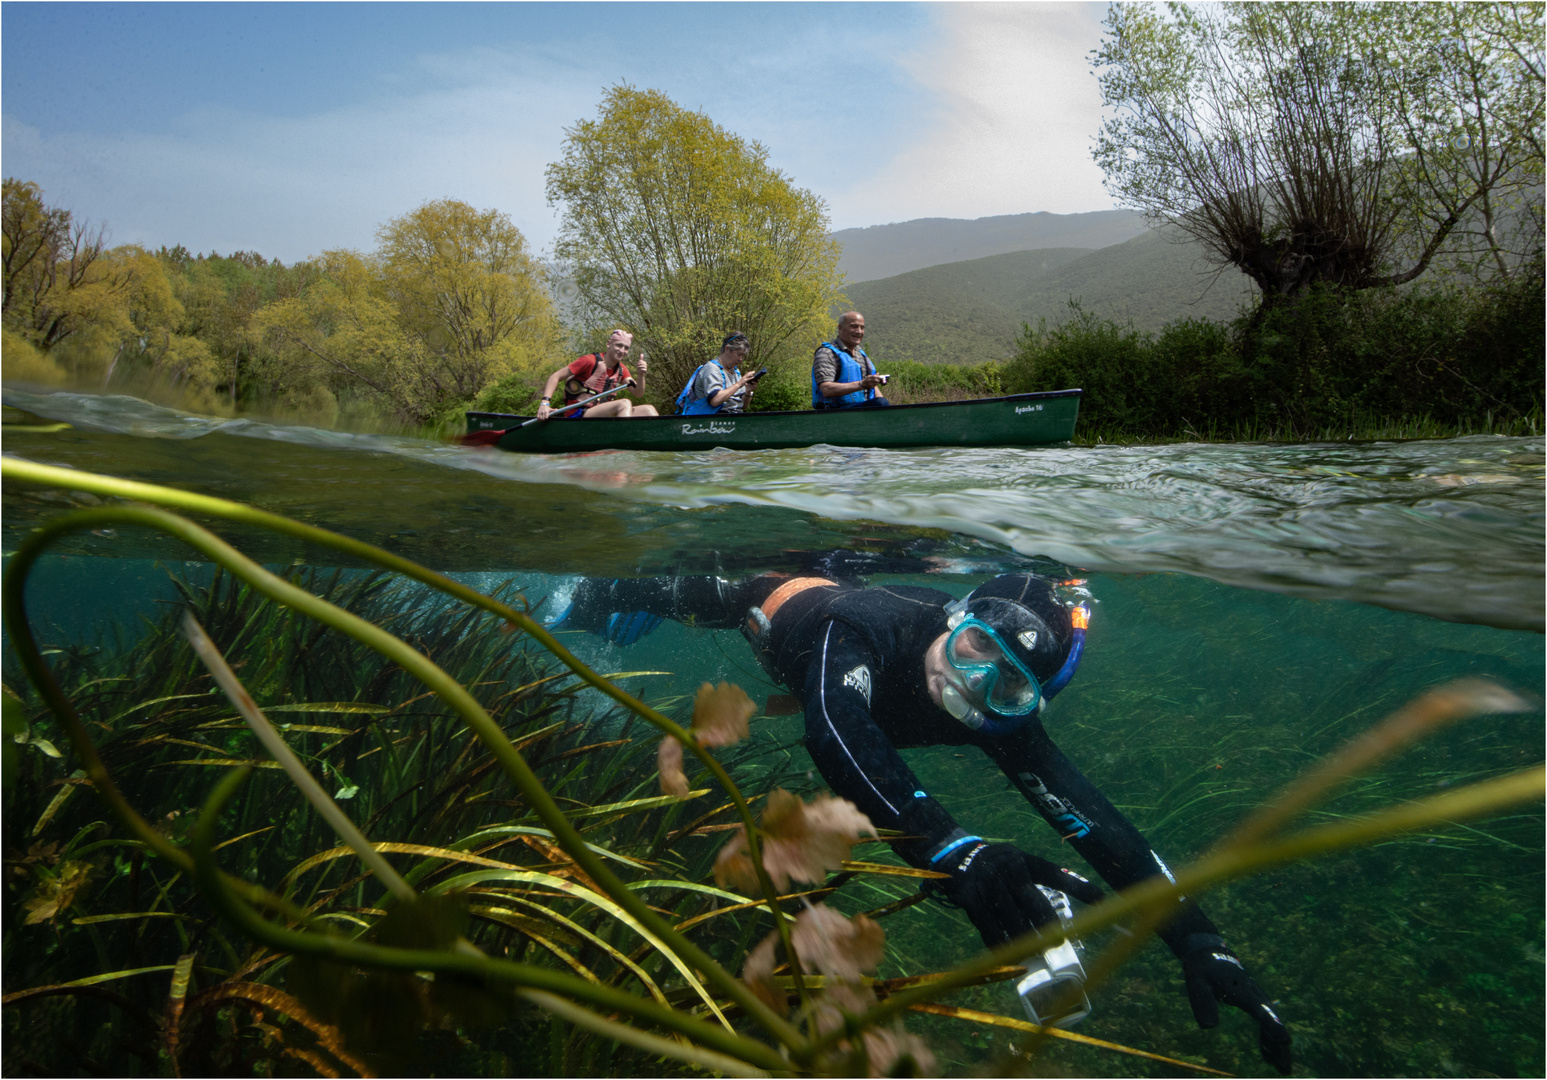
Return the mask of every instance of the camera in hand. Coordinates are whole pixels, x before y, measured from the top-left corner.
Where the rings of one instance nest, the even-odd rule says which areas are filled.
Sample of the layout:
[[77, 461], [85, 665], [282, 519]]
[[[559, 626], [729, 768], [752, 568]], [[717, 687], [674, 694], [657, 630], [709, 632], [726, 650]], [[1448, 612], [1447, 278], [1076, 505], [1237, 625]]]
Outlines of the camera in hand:
[[761, 379], [765, 374], [766, 376], [768, 370], [766, 367], [762, 367], [753, 374], [752, 375], [750, 381], [755, 382]]
[[889, 381], [890, 376], [886, 374], [877, 374], [880, 381], [881, 385], [886, 385]]
[[[1091, 1011], [1090, 1002], [1084, 991], [1085, 973], [1078, 954], [1083, 945], [1076, 939], [1066, 939], [1027, 959], [1027, 975], [1020, 980], [1016, 987], [1029, 1021], [1048, 1027], [1069, 1028], [1083, 1020]], [[1039, 884], [1038, 889], [1046, 896], [1063, 924], [1067, 926], [1073, 916], [1072, 907], [1066, 894]]]

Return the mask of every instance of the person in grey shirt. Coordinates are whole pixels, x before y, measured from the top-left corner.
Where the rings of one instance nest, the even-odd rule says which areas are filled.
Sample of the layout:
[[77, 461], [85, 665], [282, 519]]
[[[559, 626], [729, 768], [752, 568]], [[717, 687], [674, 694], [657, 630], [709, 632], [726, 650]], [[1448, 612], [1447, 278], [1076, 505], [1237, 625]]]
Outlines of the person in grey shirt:
[[701, 411], [725, 414], [743, 413], [754, 390], [758, 375], [755, 371], [744, 375], [739, 371], [739, 364], [746, 356], [750, 347], [747, 337], [740, 333], [732, 333], [723, 340], [720, 355], [715, 359], [702, 365], [695, 374], [688, 398], [693, 403], [706, 402], [708, 408]]
[[839, 316], [836, 338], [819, 346], [814, 354], [812, 380], [812, 401], [814, 409], [835, 409], [888, 406], [887, 399], [877, 394], [874, 388], [886, 382], [886, 377], [877, 373], [874, 365], [861, 346], [866, 331], [863, 314], [851, 311]]

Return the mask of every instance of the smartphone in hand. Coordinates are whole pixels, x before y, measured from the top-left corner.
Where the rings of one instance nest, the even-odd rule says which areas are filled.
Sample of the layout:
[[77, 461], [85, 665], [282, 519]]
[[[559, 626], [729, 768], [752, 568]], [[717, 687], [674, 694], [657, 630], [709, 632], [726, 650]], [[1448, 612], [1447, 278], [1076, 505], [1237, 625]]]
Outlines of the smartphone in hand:
[[762, 378], [768, 371], [767, 367], [762, 367], [752, 375], [750, 381], [755, 382]]

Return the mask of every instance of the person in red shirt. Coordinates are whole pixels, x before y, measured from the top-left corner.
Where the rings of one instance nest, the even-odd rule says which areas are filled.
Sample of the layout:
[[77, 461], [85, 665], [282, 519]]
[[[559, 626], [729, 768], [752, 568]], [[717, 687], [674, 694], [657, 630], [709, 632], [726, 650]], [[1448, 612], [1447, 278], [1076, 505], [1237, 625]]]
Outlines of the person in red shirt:
[[[624, 362], [632, 346], [632, 335], [623, 329], [611, 333], [605, 353], [584, 355], [554, 372], [547, 381], [536, 414], [537, 420], [546, 420], [556, 412], [561, 418], [641, 417], [658, 415], [657, 410], [649, 404], [635, 404], [621, 395], [593, 405], [574, 407], [576, 402], [626, 383], [633, 376]], [[562, 379], [564, 383], [563, 404], [556, 409], [551, 402]], [[638, 362], [641, 389], [649, 367], [642, 357]]]

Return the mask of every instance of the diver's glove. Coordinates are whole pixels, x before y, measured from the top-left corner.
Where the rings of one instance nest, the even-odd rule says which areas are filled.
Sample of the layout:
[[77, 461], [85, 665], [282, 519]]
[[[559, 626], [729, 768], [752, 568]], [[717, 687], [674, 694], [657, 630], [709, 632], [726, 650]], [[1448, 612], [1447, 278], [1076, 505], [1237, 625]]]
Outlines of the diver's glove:
[[933, 890], [966, 913], [988, 948], [996, 947], [1024, 933], [1057, 920], [1057, 913], [1038, 885], [1065, 893], [1088, 904], [1097, 903], [1104, 895], [1100, 888], [1081, 876], [1006, 843], [990, 844], [975, 836], [950, 837], [931, 857], [930, 868], [951, 874], [950, 880], [932, 880]]
[[1284, 1075], [1289, 1075], [1291, 1064], [1291, 1035], [1271, 1007], [1269, 998], [1219, 936], [1212, 934], [1191, 934], [1184, 943], [1185, 952], [1181, 958], [1188, 996], [1196, 1019], [1202, 1029], [1214, 1028], [1219, 1022], [1218, 1002], [1233, 1006], [1250, 1015], [1259, 1024], [1259, 1042], [1262, 1058]]
[[546, 627], [550, 630], [582, 630], [601, 636], [616, 645], [630, 645], [657, 628], [663, 618], [643, 611], [623, 612], [612, 611], [612, 593], [616, 580], [585, 578], [577, 587], [568, 608]]

